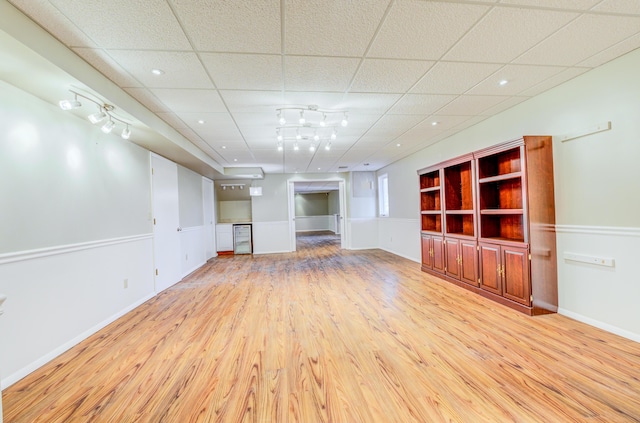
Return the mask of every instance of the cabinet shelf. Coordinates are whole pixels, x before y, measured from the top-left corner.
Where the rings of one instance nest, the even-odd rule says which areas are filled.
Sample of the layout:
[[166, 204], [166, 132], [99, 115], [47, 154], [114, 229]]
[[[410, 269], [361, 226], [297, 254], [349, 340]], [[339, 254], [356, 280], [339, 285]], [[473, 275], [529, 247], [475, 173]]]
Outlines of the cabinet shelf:
[[472, 215], [474, 214], [474, 210], [446, 210], [445, 214], [446, 213], [448, 215]]
[[433, 186], [435, 187], [424, 188], [419, 191], [423, 193], [439, 191], [440, 190], [440, 186]]
[[478, 180], [479, 185], [480, 184], [496, 182], [505, 181], [511, 179], [518, 179], [522, 178], [522, 172], [513, 172], [511, 173], [498, 175], [496, 176], [486, 177]]
[[521, 215], [524, 213], [523, 209], [483, 209], [479, 211], [481, 215]]
[[443, 213], [439, 210], [424, 210], [420, 212], [422, 213], [420, 214], [427, 215], [440, 215]]

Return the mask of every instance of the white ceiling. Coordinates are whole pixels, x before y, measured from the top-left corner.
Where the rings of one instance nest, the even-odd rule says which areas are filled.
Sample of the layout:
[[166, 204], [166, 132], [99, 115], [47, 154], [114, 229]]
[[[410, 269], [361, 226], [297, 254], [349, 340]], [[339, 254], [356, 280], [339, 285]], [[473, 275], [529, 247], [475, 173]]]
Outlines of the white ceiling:
[[[15, 6], [224, 167], [261, 167], [265, 173], [323, 172], [376, 170], [640, 46], [640, 0], [446, 0], [83, 0], [9, 0]], [[319, 131], [323, 139], [315, 152], [308, 152], [309, 139], [300, 141], [300, 151], [293, 151], [293, 140], [285, 139], [283, 152], [276, 151], [276, 108], [311, 105], [330, 110], [348, 110], [349, 124], [345, 129], [337, 123], [343, 114], [328, 114], [330, 125], [337, 124], [337, 139], [325, 150], [330, 131]], [[287, 138], [295, 136], [294, 127], [281, 130]], [[151, 69], [162, 69], [162, 76], [152, 74]], [[306, 138], [313, 134], [306, 128], [301, 129]]]

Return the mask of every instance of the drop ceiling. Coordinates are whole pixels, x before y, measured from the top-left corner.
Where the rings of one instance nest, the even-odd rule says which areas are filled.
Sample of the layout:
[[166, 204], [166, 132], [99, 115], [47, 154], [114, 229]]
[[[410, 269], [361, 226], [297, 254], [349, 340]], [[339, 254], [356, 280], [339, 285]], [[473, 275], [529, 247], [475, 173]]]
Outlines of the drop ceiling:
[[[337, 0], [84, 0], [10, 0], [21, 11], [181, 135], [222, 168], [250, 167], [262, 169], [265, 173], [326, 172], [376, 170], [605, 63], [640, 46], [640, 0], [503, 0], [499, 1]], [[276, 148], [277, 108], [313, 106], [329, 110], [348, 110], [349, 126], [337, 126], [337, 136], [328, 151], [324, 148], [330, 140], [324, 132], [315, 152], [308, 151], [309, 137], [302, 139], [296, 152], [291, 139], [284, 139], [282, 152]]]

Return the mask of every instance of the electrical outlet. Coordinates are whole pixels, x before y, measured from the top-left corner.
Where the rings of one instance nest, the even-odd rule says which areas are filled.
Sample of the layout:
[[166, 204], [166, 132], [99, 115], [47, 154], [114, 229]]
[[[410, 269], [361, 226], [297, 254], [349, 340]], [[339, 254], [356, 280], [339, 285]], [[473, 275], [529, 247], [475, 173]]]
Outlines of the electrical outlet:
[[128, 287], [128, 279], [125, 278], [123, 284], [125, 289], [129, 288]]

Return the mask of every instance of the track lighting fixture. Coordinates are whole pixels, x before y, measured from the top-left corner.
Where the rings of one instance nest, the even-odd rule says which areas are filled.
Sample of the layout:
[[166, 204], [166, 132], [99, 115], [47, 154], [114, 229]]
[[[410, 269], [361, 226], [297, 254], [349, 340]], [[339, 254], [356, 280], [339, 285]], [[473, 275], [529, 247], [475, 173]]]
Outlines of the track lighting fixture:
[[106, 103], [102, 103], [92, 98], [72, 90], [69, 91], [74, 95], [74, 100], [60, 100], [59, 105], [62, 110], [70, 110], [80, 108], [82, 105], [78, 98], [78, 96], [94, 104], [98, 107], [98, 111], [87, 116], [88, 120], [93, 124], [97, 124], [107, 119], [108, 119], [101, 127], [102, 131], [107, 134], [113, 130], [117, 122], [126, 126], [122, 131], [121, 137], [128, 140], [131, 135], [130, 123], [123, 120], [117, 117], [114, 112], [115, 108], [114, 106]]
[[232, 189], [230, 190], [235, 190], [236, 188], [236, 187], [241, 190], [243, 190], [245, 185], [246, 184], [221, 184], [220, 186], [222, 190], [226, 190], [228, 188]]
[[[307, 106], [287, 106], [277, 109], [276, 112], [280, 126], [276, 128], [277, 147], [279, 151], [283, 151], [288, 140], [294, 140], [293, 148], [294, 152], [299, 150], [299, 141], [304, 140], [310, 140], [309, 150], [313, 152], [322, 144], [326, 150], [330, 150], [332, 143], [328, 140], [335, 141], [337, 138], [337, 128], [341, 126], [343, 127], [348, 125], [348, 110], [343, 110], [321, 109], [314, 105]], [[288, 119], [290, 121], [297, 118], [297, 123], [291, 124], [287, 124]], [[324, 144], [325, 139], [328, 143]]]

